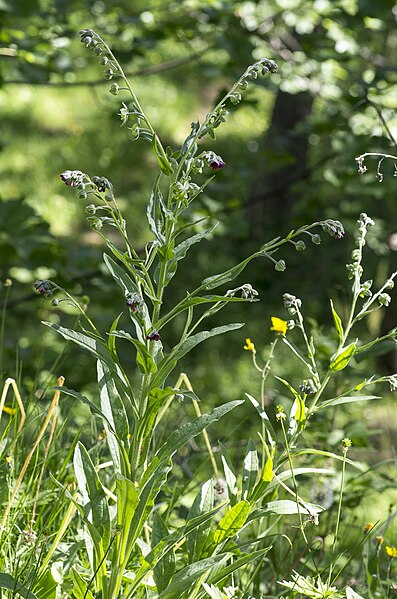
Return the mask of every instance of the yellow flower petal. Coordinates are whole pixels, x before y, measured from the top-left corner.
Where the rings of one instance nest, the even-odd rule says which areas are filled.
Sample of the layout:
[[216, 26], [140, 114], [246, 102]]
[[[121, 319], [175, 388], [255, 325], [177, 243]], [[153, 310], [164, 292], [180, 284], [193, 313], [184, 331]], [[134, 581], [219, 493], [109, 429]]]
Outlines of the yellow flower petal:
[[17, 411], [15, 408], [10, 408], [6, 406], [3, 406], [2, 410], [6, 413], [10, 415], [15, 415]]
[[278, 333], [285, 335], [287, 330], [287, 321], [285, 321], [277, 317], [271, 317], [271, 321], [272, 325], [270, 329]]
[[396, 558], [397, 556], [397, 548], [395, 547], [386, 546], [386, 552], [388, 556], [392, 558]]
[[246, 345], [244, 347], [245, 350], [255, 352], [255, 347], [250, 338], [247, 338], [246, 341]]

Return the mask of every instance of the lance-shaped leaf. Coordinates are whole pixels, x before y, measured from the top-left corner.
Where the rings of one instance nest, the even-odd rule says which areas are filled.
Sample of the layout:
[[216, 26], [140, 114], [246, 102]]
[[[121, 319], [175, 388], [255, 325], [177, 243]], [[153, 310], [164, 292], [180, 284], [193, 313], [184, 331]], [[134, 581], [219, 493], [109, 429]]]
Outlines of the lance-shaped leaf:
[[107, 501], [105, 493], [94, 466], [88, 453], [84, 446], [79, 441], [75, 447], [74, 458], [74, 468], [79, 490], [82, 496], [84, 504], [90, 511], [92, 515], [92, 525], [98, 534], [103, 544], [104, 552], [107, 548], [110, 540], [110, 519]]
[[238, 570], [247, 564], [252, 563], [257, 560], [265, 556], [272, 548], [272, 546], [269, 546], [263, 549], [258, 550], [248, 554], [244, 554], [243, 556], [233, 560], [230, 564], [222, 568], [215, 572], [211, 573], [208, 579], [209, 583], [216, 584], [234, 572]]
[[250, 509], [250, 505], [248, 501], [242, 500], [230, 509], [220, 521], [214, 533], [213, 540], [214, 544], [217, 545], [221, 543], [225, 539], [234, 537], [239, 532], [246, 522]]
[[355, 352], [356, 348], [356, 342], [354, 342], [347, 346], [348, 347], [343, 348], [332, 357], [330, 363], [329, 369], [332, 371], [339, 371], [343, 369], [347, 366]]
[[337, 331], [339, 338], [340, 342], [342, 342], [344, 334], [342, 323], [341, 319], [334, 308], [332, 300], [330, 300], [331, 309], [334, 321], [335, 327]]
[[158, 599], [180, 599], [181, 595], [187, 591], [193, 583], [197, 581], [203, 574], [209, 573], [213, 567], [219, 567], [230, 557], [230, 553], [225, 553], [204, 559], [189, 565], [176, 573], [173, 577], [169, 585], [165, 591], [159, 595]]
[[[127, 415], [122, 401], [117, 390], [113, 379], [111, 373], [105, 364], [98, 360], [97, 365], [97, 373], [101, 404], [101, 409], [106, 418], [104, 421], [104, 426], [106, 433], [106, 439], [115, 469], [119, 471], [126, 472], [129, 463], [128, 456], [124, 449], [129, 435], [129, 425]], [[109, 422], [111, 426], [107, 424]]]
[[263, 255], [263, 252], [259, 251], [250, 256], [235, 266], [223, 272], [216, 275], [211, 276], [203, 280], [201, 284], [200, 289], [204, 288], [209, 290], [220, 286], [229, 282], [235, 279], [245, 268], [249, 263], [251, 261], [255, 258]]
[[159, 243], [163, 245], [165, 241], [164, 230], [164, 220], [161, 207], [162, 201], [162, 195], [159, 186], [160, 175], [156, 179], [149, 201], [147, 208], [147, 218], [150, 229]]

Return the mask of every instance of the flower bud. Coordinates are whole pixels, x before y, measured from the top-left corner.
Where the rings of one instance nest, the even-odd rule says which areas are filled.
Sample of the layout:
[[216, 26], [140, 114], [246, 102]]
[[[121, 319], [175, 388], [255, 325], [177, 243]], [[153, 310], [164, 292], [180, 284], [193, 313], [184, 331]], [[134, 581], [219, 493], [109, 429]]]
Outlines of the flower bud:
[[114, 96], [118, 95], [119, 89], [119, 85], [117, 83], [113, 83], [110, 88], [109, 90], [111, 94], [116, 95]]
[[275, 263], [275, 270], [279, 272], [283, 272], [286, 268], [286, 264], [284, 260], [280, 260]]
[[96, 213], [96, 206], [94, 204], [90, 204], [85, 207], [85, 212], [92, 215]]
[[298, 251], [304, 251], [306, 248], [306, 246], [303, 240], [298, 240], [295, 245], [295, 249]]
[[320, 245], [321, 243], [321, 239], [320, 235], [316, 234], [313, 234], [311, 238], [312, 243], [314, 243], [316, 245]]
[[160, 341], [161, 337], [157, 330], [155, 329], [154, 329], [146, 336], [147, 340], [152, 341]]

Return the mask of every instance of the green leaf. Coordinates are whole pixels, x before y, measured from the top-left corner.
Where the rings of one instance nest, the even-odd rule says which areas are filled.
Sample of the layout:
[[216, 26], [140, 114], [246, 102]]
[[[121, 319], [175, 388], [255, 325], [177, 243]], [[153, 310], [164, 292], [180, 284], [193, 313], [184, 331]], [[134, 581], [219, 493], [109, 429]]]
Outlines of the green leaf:
[[[167, 588], [172, 577], [175, 571], [175, 556], [173, 551], [169, 551], [163, 558], [159, 560], [153, 571], [154, 578], [158, 593], [162, 592]], [[163, 520], [157, 511], [156, 511], [154, 515], [152, 529], [152, 549], [165, 538], [170, 534]]]
[[[213, 478], [204, 483], [195, 498], [191, 507], [187, 518], [187, 522], [205, 513], [213, 510], [214, 498], [214, 483]], [[189, 558], [189, 564], [199, 560], [203, 557], [202, 554], [208, 535], [208, 530], [211, 522], [209, 521], [194, 529], [191, 533], [186, 536], [186, 546]]]
[[255, 551], [233, 560], [230, 564], [209, 576], [208, 581], [211, 584], [216, 584], [234, 572], [238, 570], [247, 564], [252, 562], [265, 556], [272, 548], [272, 545], [263, 549]]
[[117, 505], [117, 523], [120, 533], [116, 538], [119, 558], [119, 563], [123, 565], [128, 548], [127, 544], [131, 529], [131, 523], [139, 500], [137, 491], [135, 488], [134, 483], [119, 473], [116, 473]]
[[73, 594], [76, 599], [94, 599], [94, 597], [90, 590], [87, 587], [87, 583], [77, 571], [73, 567], [71, 570], [71, 575], [73, 583]]
[[137, 364], [141, 372], [147, 374], [156, 372], [157, 367], [145, 344], [138, 340], [134, 338], [128, 333], [124, 331], [120, 330], [116, 330], [111, 334], [117, 337], [125, 339], [129, 341], [134, 345], [137, 350], [137, 357], [136, 355]]
[[169, 161], [163, 148], [159, 138], [155, 133], [152, 138], [152, 149], [155, 154], [157, 158], [158, 164], [161, 170], [165, 175], [169, 176], [173, 173], [173, 169]]
[[67, 340], [72, 341], [81, 347], [94, 354], [97, 359], [100, 359], [108, 365], [112, 369], [114, 369], [114, 363], [111, 357], [109, 350], [104, 342], [79, 332], [69, 329], [67, 329], [57, 324], [43, 321], [43, 324], [49, 327], [57, 332]]
[[343, 348], [336, 354], [331, 358], [329, 369], [332, 371], [339, 371], [345, 368], [348, 364], [354, 353], [356, 349], [356, 342], [354, 342], [347, 346], [348, 347]]
[[221, 273], [214, 275], [203, 280], [201, 284], [200, 288], [208, 289], [212, 289], [220, 286], [229, 282], [233, 280], [243, 271], [250, 261], [259, 256], [263, 256], [263, 252], [256, 252], [235, 266]]
[[270, 482], [272, 481], [274, 476], [273, 469], [273, 460], [271, 456], [266, 460], [262, 475], [262, 481], [265, 482]]
[[257, 452], [253, 442], [250, 438], [247, 444], [247, 446], [243, 465], [242, 482], [242, 497], [249, 500], [256, 483], [257, 478], [258, 476], [259, 464]]
[[241, 529], [244, 525], [246, 521], [251, 507], [248, 501], [242, 500], [230, 509], [220, 521], [214, 534], [213, 541], [218, 546], [224, 539], [234, 537]]
[[272, 513], [282, 515], [288, 515], [301, 513], [310, 515], [311, 514], [316, 514], [321, 512], [325, 510], [321, 506], [305, 502], [298, 505], [296, 501], [288, 500], [278, 500], [269, 502], [263, 507], [256, 511], [262, 514]]
[[74, 456], [74, 469], [80, 493], [82, 497], [84, 505], [88, 507], [92, 514], [92, 525], [99, 535], [102, 541], [105, 552], [110, 543], [110, 518], [106, 496], [88, 452], [82, 444], [78, 442], [75, 449]]
[[0, 573], [0, 588], [6, 589], [16, 594], [21, 595], [25, 599], [39, 599], [36, 595], [25, 586], [16, 579], [10, 575], [5, 573]]
[[161, 211], [162, 197], [161, 193], [159, 185], [160, 174], [156, 179], [155, 183], [152, 190], [147, 208], [147, 216], [148, 222], [150, 229], [154, 235], [161, 245], [165, 244], [164, 227], [164, 222], [162, 210]]
[[182, 312], [194, 306], [209, 303], [214, 303], [222, 302], [225, 304], [235, 302], [249, 302], [251, 303], [259, 300], [249, 300], [245, 298], [218, 295], [194, 296], [189, 295], [179, 302], [170, 312], [166, 314], [157, 322], [156, 327], [158, 331], [169, 321]]
[[161, 386], [166, 378], [175, 367], [178, 361], [200, 343], [211, 337], [222, 334], [229, 331], [238, 329], [245, 325], [242, 323], [230, 323], [232, 324], [225, 325], [212, 329], [209, 331], [202, 331], [189, 337], [184, 341], [173, 348], [169, 354], [163, 358], [158, 365], [158, 372], [153, 382], [154, 386]]
[[[100, 395], [102, 413], [105, 415], [104, 426], [106, 433], [106, 439], [115, 469], [119, 471], [125, 472], [129, 463], [128, 456], [123, 447], [128, 445], [129, 425], [127, 415], [123, 404], [112, 377], [111, 373], [105, 364], [98, 360], [97, 365], [97, 372], [98, 384]], [[108, 421], [111, 426], [108, 426]]]
[[237, 478], [234, 471], [231, 461], [230, 457], [224, 445], [219, 441], [219, 447], [222, 455], [221, 457], [223, 465], [226, 483], [227, 483], [229, 500], [232, 507], [237, 503], [237, 495], [238, 491], [237, 484]]
[[335, 310], [333, 304], [332, 300], [330, 300], [331, 309], [336, 329], [337, 330], [340, 342], [342, 342], [344, 335], [344, 333], [341, 319]]
[[265, 410], [254, 397], [247, 393], [245, 394], [255, 408], [262, 420], [267, 431], [269, 437], [269, 430], [270, 432], [270, 438], [269, 440], [271, 445], [274, 446], [275, 444], [276, 435], [273, 427], [267, 414]]
[[121, 288], [126, 296], [129, 293], [138, 292], [138, 287], [132, 280], [129, 276], [111, 257], [104, 253], [103, 255], [103, 259], [110, 273], [116, 282]]
[[172, 579], [167, 589], [159, 595], [158, 599], [180, 599], [181, 595], [187, 592], [192, 584], [198, 580], [203, 574], [209, 573], [214, 566], [220, 566], [231, 555], [228, 553], [225, 553], [204, 559], [189, 565], [176, 573]]
[[369, 396], [345, 396], [339, 397], [325, 401], [316, 407], [316, 411], [326, 407], [344, 404], [373, 400], [374, 399], [381, 399], [381, 397], [379, 396], [367, 395]]

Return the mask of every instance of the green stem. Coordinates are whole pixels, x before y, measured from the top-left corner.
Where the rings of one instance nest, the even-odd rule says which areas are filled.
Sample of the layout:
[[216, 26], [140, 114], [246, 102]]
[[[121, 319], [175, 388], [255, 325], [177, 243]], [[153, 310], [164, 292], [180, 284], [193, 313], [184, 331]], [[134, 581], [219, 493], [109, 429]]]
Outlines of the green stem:
[[331, 560], [329, 573], [328, 578], [328, 587], [331, 583], [332, 574], [334, 569], [335, 564], [333, 563], [338, 536], [340, 521], [342, 506], [343, 495], [345, 475], [346, 465], [346, 459], [347, 449], [344, 449], [342, 467], [341, 482], [339, 492], [338, 510], [337, 514], [337, 518], [334, 537], [331, 552]]

